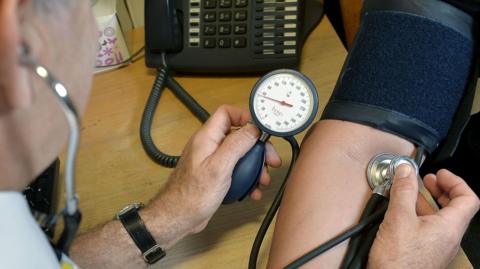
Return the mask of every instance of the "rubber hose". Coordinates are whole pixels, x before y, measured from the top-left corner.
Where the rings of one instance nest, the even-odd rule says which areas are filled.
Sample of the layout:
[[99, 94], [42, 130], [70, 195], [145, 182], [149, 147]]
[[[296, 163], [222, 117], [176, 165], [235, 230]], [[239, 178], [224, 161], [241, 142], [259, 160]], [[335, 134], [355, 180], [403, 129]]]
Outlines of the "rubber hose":
[[[351, 263], [354, 259], [357, 254], [362, 243], [362, 235], [358, 235], [354, 237], [353, 236], [349, 243], [346, 254], [345, 254], [341, 268], [345, 269], [349, 268]], [[369, 199], [365, 208], [360, 218], [360, 220], [362, 220], [366, 218], [372, 214], [375, 210], [376, 209], [379, 202], [382, 198], [380, 195], [376, 194], [372, 194], [371, 198]]]
[[359, 269], [366, 268], [370, 250], [376, 237], [380, 224], [381, 223], [376, 223], [378, 224], [373, 225], [373, 227], [364, 234], [363, 239], [356, 255], [349, 266], [348, 269]]
[[256, 269], [258, 258], [259, 252], [265, 236], [271, 223], [277, 212], [281, 202], [286, 186], [288, 180], [291, 172], [299, 155], [300, 148], [294, 136], [283, 138], [290, 144], [292, 152], [292, 156], [288, 170], [278, 191], [258, 231], [251, 249], [249, 260], [248, 269]]

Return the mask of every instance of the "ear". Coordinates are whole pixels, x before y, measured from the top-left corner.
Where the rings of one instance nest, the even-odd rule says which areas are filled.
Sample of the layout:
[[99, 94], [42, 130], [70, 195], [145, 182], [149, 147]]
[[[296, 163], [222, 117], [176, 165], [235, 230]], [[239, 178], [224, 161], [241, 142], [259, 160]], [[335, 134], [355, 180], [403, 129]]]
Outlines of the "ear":
[[27, 106], [31, 103], [32, 97], [31, 90], [28, 83], [27, 70], [19, 65], [17, 50], [21, 47], [22, 39], [20, 31], [21, 27], [20, 10], [25, 4], [26, 0], [1, 0], [0, 3], [0, 114], [7, 113], [19, 108]]

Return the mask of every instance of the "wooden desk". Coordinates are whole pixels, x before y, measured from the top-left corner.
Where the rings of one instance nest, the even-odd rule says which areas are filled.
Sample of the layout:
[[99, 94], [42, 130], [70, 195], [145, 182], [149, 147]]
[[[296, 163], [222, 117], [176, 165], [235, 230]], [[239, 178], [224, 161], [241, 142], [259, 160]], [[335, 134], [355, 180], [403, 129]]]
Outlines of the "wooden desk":
[[[147, 156], [142, 148], [139, 136], [139, 125], [144, 106], [155, 76], [154, 71], [146, 68], [143, 61], [138, 61], [129, 67], [98, 75], [94, 79], [92, 95], [83, 120], [82, 137], [77, 166], [78, 192], [84, 217], [81, 227], [82, 232], [95, 227], [113, 218], [114, 214], [126, 205], [136, 201], [147, 202], [154, 197], [165, 182], [171, 170], [153, 163]], [[286, 143], [278, 139], [272, 139], [285, 163], [281, 169], [272, 169], [274, 183], [266, 190], [266, 194], [262, 202], [257, 203], [249, 201], [227, 206], [222, 206], [203, 233], [185, 239], [168, 252], [167, 257], [159, 264], [157, 268], [246, 268], [251, 246], [258, 228], [279, 186], [280, 180], [286, 171], [290, 156], [290, 151]], [[341, 69], [346, 53], [329, 22], [325, 18], [312, 34], [305, 45], [302, 60], [301, 71], [311, 78], [317, 87], [320, 99], [321, 112], [330, 95]], [[250, 90], [258, 77], [185, 77], [176, 78], [208, 111], [213, 112], [219, 105], [224, 103], [247, 108]], [[153, 126], [153, 136], [159, 148], [171, 154], [179, 154], [187, 140], [200, 124], [180, 102], [167, 90], [160, 102]], [[259, 268], [265, 268], [271, 237], [271, 228], [259, 257]], [[143, 44], [142, 33], [137, 33], [137, 48]]]

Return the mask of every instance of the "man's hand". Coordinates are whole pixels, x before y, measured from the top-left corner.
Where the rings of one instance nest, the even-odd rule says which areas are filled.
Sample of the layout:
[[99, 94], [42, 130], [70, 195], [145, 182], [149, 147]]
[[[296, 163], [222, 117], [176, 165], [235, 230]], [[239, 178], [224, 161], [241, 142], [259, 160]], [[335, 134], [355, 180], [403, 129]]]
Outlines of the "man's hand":
[[[175, 238], [160, 239], [168, 247], [187, 234], [196, 233], [204, 229], [210, 219], [221, 204], [230, 186], [233, 169], [240, 158], [252, 148], [259, 136], [259, 131], [254, 125], [246, 123], [250, 120], [250, 115], [247, 111], [229, 106], [221, 106], [195, 135], [189, 141], [176, 168], [169, 178], [167, 185], [156, 200], [146, 210], [156, 210], [169, 218], [171, 223], [176, 224], [172, 227], [158, 227], [158, 234], [175, 236]], [[281, 160], [271, 144], [267, 142], [266, 153], [266, 164], [276, 168], [281, 165]], [[262, 172], [260, 183], [264, 185], [270, 185], [270, 178], [266, 166]], [[261, 199], [262, 193], [258, 188], [251, 193], [250, 197], [255, 200]], [[241, 127], [237, 130], [232, 130], [232, 127]]]
[[[138, 212], [150, 232], [161, 247], [167, 250], [186, 235], [199, 232], [203, 229], [221, 204], [230, 186], [233, 169], [237, 162], [257, 141], [259, 133], [255, 126], [247, 123], [250, 118], [249, 112], [230, 106], [222, 106], [214, 113], [201, 129], [189, 140], [175, 169], [162, 192], [147, 206]], [[82, 268], [145, 268], [146, 264], [143, 260], [137, 247], [119, 221], [112, 221], [99, 229], [78, 237], [72, 247], [71, 254]], [[275, 167], [281, 166], [281, 160], [271, 144], [267, 143], [266, 152], [266, 164]], [[260, 183], [267, 186], [270, 182], [270, 178], [266, 167], [262, 173]], [[260, 189], [255, 189], [250, 195], [253, 200], [260, 200], [262, 195]], [[241, 127], [235, 130], [231, 127]]]
[[427, 188], [442, 207], [441, 211], [428, 215], [422, 215], [428, 212], [417, 212], [416, 207], [418, 191], [418, 184], [416, 176], [411, 167], [407, 165], [401, 165], [397, 170], [390, 194], [390, 203], [383, 222], [380, 227], [370, 253], [368, 265], [373, 268], [446, 268], [457, 253], [464, 233], [471, 219], [479, 209], [479, 199], [475, 194], [461, 178], [446, 170], [440, 170], [436, 175], [430, 174], [425, 177], [424, 182]]

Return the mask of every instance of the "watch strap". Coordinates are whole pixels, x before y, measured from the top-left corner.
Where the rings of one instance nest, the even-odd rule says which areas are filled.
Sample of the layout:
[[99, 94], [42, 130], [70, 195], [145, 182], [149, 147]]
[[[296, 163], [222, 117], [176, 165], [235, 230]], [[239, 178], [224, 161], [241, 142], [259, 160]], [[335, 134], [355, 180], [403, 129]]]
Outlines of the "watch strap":
[[160, 246], [159, 246], [146, 227], [138, 212], [140, 205], [136, 204], [127, 207], [118, 214], [117, 217], [121, 222], [128, 233], [134, 242], [140, 250], [144, 259], [148, 264], [152, 264], [163, 258], [166, 254]]

